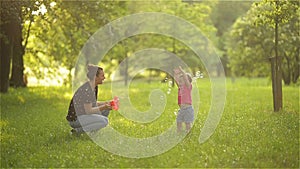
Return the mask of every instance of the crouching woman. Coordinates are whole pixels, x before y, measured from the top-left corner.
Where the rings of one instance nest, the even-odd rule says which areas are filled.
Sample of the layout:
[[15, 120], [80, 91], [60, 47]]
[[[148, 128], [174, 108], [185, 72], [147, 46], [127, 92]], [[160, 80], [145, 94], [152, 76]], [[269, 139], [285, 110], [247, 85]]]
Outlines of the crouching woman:
[[97, 98], [98, 92], [98, 85], [102, 84], [105, 78], [104, 72], [102, 68], [98, 66], [89, 64], [87, 68], [88, 70], [87, 76], [88, 78], [87, 82], [86, 82], [77, 89], [72, 98], [69, 105], [68, 113], [66, 118], [72, 128], [71, 133], [77, 135], [85, 132], [96, 131], [107, 126], [108, 124], [108, 117], [109, 113], [112, 108], [109, 101], [103, 102], [97, 102], [98, 96]]

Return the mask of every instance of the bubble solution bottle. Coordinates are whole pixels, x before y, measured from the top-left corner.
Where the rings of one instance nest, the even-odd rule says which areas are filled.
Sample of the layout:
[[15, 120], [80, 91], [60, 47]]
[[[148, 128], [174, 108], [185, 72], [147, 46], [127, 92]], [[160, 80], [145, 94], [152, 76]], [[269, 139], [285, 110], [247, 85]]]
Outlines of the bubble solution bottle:
[[119, 108], [119, 99], [116, 95], [111, 102], [110, 100], [110, 104], [113, 110], [118, 110]]

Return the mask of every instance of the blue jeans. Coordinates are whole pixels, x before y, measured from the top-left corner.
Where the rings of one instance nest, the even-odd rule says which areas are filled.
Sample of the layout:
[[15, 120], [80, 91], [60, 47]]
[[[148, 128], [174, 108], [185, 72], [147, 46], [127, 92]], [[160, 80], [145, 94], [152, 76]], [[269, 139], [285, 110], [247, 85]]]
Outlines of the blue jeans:
[[109, 110], [106, 110], [101, 112], [104, 115], [96, 114], [82, 115], [78, 116], [76, 121], [71, 121], [69, 122], [70, 126], [76, 130], [76, 132], [81, 133], [85, 132], [96, 131], [107, 126], [108, 124], [108, 119], [107, 117], [109, 113]]

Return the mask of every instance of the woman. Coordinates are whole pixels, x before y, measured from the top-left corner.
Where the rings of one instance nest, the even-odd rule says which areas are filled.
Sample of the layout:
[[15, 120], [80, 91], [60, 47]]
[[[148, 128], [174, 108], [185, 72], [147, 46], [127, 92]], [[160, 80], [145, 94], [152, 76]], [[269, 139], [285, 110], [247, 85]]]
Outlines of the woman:
[[66, 117], [70, 125], [73, 129], [71, 131], [72, 134], [80, 134], [86, 132], [92, 131], [96, 131], [107, 126], [108, 124], [108, 118], [109, 113], [112, 108], [109, 101], [105, 102], [97, 102], [98, 85], [103, 83], [103, 81], [105, 78], [104, 72], [102, 68], [98, 66], [89, 64], [88, 67], [88, 71], [87, 76], [89, 80], [80, 87], [77, 90], [73, 96], [69, 106], [68, 113]]

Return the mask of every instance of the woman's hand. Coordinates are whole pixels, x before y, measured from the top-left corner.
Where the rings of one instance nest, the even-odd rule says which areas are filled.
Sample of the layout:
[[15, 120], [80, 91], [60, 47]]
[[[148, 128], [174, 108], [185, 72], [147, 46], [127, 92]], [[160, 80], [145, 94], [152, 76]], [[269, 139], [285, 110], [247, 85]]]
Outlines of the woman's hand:
[[103, 105], [103, 109], [106, 110], [112, 110], [112, 106], [111, 106], [110, 102], [105, 102]]

